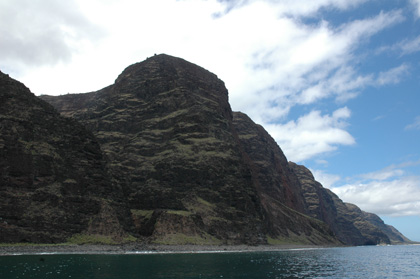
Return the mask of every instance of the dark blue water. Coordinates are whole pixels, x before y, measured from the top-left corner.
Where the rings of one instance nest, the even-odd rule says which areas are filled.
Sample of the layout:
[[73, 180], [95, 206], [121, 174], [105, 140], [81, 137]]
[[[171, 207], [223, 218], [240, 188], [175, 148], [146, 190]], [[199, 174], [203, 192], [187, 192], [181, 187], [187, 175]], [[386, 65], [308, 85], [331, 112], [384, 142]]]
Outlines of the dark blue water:
[[0, 256], [0, 279], [13, 278], [281, 278], [420, 278], [420, 246], [375, 246], [373, 247], [360, 247], [292, 250], [273, 252], [212, 253], [188, 254], [143, 254], [121, 255], [38, 255]]

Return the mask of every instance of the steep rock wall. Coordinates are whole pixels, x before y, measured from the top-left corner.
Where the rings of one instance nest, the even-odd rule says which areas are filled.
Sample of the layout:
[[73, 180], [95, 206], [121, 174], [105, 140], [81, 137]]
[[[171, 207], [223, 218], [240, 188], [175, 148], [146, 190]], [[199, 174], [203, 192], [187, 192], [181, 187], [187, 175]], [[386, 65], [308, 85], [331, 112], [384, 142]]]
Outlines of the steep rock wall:
[[110, 211], [117, 211], [113, 216], [117, 225], [106, 233], [111, 237], [117, 238], [123, 236], [124, 227], [129, 228], [131, 220], [126, 219], [122, 192], [110, 182], [103, 156], [96, 138], [75, 120], [62, 117], [53, 107], [35, 96], [21, 83], [0, 72], [0, 218], [0, 242], [62, 242], [72, 235], [82, 233], [89, 234], [89, 222], [99, 214], [103, 206], [110, 206]]

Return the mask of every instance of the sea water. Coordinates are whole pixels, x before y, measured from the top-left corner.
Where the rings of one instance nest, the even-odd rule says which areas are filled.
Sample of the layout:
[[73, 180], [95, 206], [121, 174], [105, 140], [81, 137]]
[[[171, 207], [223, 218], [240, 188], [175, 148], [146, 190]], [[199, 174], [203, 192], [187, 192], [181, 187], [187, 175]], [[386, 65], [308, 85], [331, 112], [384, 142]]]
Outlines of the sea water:
[[187, 253], [174, 253], [156, 254], [140, 253], [113, 255], [48, 254], [0, 256], [0, 279], [15, 278], [141, 278], [147, 279], [160, 278], [287, 278], [420, 278], [420, 246], [412, 245], [402, 246], [378, 246], [287, 250], [279, 251], [251, 252]]

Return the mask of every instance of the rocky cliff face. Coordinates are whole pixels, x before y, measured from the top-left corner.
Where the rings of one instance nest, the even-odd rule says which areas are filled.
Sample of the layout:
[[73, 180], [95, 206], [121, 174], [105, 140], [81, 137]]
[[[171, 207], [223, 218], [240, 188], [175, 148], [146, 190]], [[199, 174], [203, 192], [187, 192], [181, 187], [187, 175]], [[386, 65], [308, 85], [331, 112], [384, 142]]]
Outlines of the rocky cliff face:
[[360, 210], [356, 205], [343, 202], [339, 197], [329, 190], [322, 187], [320, 183], [315, 180], [312, 174], [306, 167], [293, 163], [289, 163], [293, 171], [297, 176], [300, 181], [306, 205], [305, 211], [308, 215], [323, 221], [329, 225], [336, 235], [344, 244], [351, 245], [369, 245], [381, 243], [389, 244], [392, 243], [400, 243], [408, 241], [405, 237], [394, 228], [385, 224], [377, 215]]
[[362, 211], [362, 216], [364, 220], [366, 220], [374, 226], [383, 232], [389, 239], [391, 244], [408, 243], [412, 242], [396, 229], [393, 226], [385, 224], [381, 218], [375, 214]]
[[[0, 242], [62, 242], [72, 235], [96, 233], [121, 238], [124, 234], [124, 225], [129, 229], [130, 221], [126, 219], [121, 190], [111, 183], [105, 166], [105, 162], [96, 138], [81, 125], [74, 120], [60, 116], [53, 107], [36, 97], [21, 83], [0, 72], [0, 231]], [[98, 229], [102, 224], [114, 221], [115, 226], [107, 226], [106, 230]], [[107, 207], [110, 214], [104, 214], [102, 219], [96, 216]], [[93, 219], [97, 220], [95, 224], [90, 223]]]
[[[132, 65], [123, 71], [113, 85], [97, 92], [53, 97], [44, 96], [43, 99], [51, 103], [64, 115], [74, 117], [95, 134], [108, 158], [113, 178], [124, 189], [136, 228], [134, 233], [151, 238], [158, 242], [173, 242], [186, 240], [200, 242], [248, 243], [253, 244], [266, 243], [268, 234], [269, 239], [288, 238], [292, 236], [310, 243], [323, 243], [335, 241], [325, 225], [298, 212], [303, 210], [301, 195], [293, 184], [298, 182], [296, 177], [289, 178], [289, 172], [282, 172], [288, 163], [279, 149], [275, 151], [270, 160], [261, 165], [254, 153], [246, 149], [247, 144], [256, 144], [259, 139], [270, 140], [271, 147], [262, 142], [256, 148], [268, 150], [276, 145], [266, 132], [251, 121], [243, 122], [238, 117], [234, 123], [226, 89], [223, 82], [213, 74], [202, 68], [181, 59], [165, 55], [157, 55], [143, 62]], [[249, 142], [251, 133], [258, 133], [253, 142]], [[263, 168], [271, 163], [275, 165], [271, 168]], [[244, 127], [239, 138], [237, 131]]]
[[[379, 220], [341, 201], [333, 194], [315, 182], [306, 169], [288, 162], [281, 150], [265, 130], [242, 113], [233, 113], [228, 102], [228, 93], [223, 83], [217, 76], [198, 66], [181, 59], [165, 55], [158, 55], [125, 69], [112, 85], [96, 92], [36, 98], [26, 87], [4, 75], [1, 76], [0, 106], [1, 198], [1, 242], [60, 242], [72, 236], [105, 236], [117, 242], [131, 235], [141, 240], [170, 244], [256, 244], [293, 242], [311, 244], [364, 244], [368, 241], [386, 242], [392, 230], [384, 232]], [[361, 227], [360, 217], [371, 221]]]
[[158, 242], [172, 242], [188, 240], [208, 242], [222, 241], [228, 243], [263, 243], [265, 239], [265, 231], [262, 220], [263, 216], [259, 203], [259, 198], [252, 182], [250, 170], [245, 162], [232, 125], [232, 114], [228, 100], [227, 91], [222, 81], [206, 70], [183, 60], [164, 55], [159, 55], [125, 69], [112, 86], [98, 92], [82, 95], [70, 95], [54, 98], [44, 98], [65, 114], [78, 120], [96, 135], [109, 160], [109, 165], [114, 179], [122, 187], [126, 197], [136, 226], [135, 233], [153, 238]]
[[261, 126], [256, 124], [245, 114], [238, 112], [234, 112], [233, 122], [252, 172], [254, 184], [257, 189], [264, 212], [264, 219], [269, 232], [269, 236], [274, 239], [294, 239], [301, 242], [306, 241], [314, 243], [326, 243], [336, 241], [332, 233], [325, 224], [305, 215], [305, 201], [303, 198], [304, 192], [297, 177], [290, 168], [286, 158], [280, 148], [269, 134]]

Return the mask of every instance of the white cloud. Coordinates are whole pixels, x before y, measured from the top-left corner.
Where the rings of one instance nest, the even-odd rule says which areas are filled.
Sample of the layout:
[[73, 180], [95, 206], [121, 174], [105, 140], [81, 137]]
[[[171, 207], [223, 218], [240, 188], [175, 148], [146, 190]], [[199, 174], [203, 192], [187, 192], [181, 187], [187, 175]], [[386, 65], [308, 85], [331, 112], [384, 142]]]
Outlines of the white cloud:
[[17, 0], [15, 1], [0, 1], [0, 33], [2, 34], [0, 38], [0, 60], [4, 64], [9, 63], [13, 64], [17, 67], [23, 68], [29, 66], [35, 67], [46, 65], [50, 66], [60, 62], [69, 63], [74, 53], [82, 50], [86, 44], [92, 44], [103, 36], [103, 30], [90, 22], [80, 11], [74, 1], [63, 1], [45, 0], [40, 3], [39, 1], [23, 0]]
[[403, 64], [399, 66], [388, 70], [384, 72], [380, 72], [378, 75], [376, 82], [375, 80], [376, 85], [383, 86], [383, 85], [399, 83], [402, 78], [406, 75], [408, 74], [409, 67], [405, 64]]
[[402, 50], [402, 54], [404, 55], [409, 54], [420, 51], [420, 36], [419, 36], [414, 39], [410, 40], [405, 40], [397, 45]]
[[400, 176], [404, 174], [404, 171], [401, 169], [395, 168], [395, 166], [391, 166], [375, 172], [374, 172], [361, 175], [362, 178], [369, 180], [374, 180], [381, 181], [389, 179], [396, 176]]
[[412, 3], [414, 7], [414, 11], [417, 17], [420, 17], [420, 0], [411, 0], [411, 4]]
[[311, 170], [316, 180], [339, 196], [343, 201], [355, 204], [363, 210], [369, 212], [385, 216], [420, 216], [420, 176], [410, 174], [411, 168], [419, 165], [420, 161], [407, 161], [402, 163], [388, 166], [379, 170], [364, 174], [343, 178], [338, 175], [330, 174], [322, 170]]
[[356, 204], [363, 210], [378, 214], [394, 216], [420, 215], [420, 177], [403, 177], [398, 179], [388, 180], [377, 180], [366, 183], [354, 184], [350, 184], [339, 187], [332, 188], [331, 190], [337, 194], [344, 201]]
[[419, 162], [407, 162], [402, 164], [389, 166], [381, 170], [365, 174], [358, 176], [363, 179], [352, 183], [341, 186], [329, 188], [335, 193], [344, 201], [356, 204], [363, 210], [383, 215], [396, 216], [403, 216], [416, 215], [420, 216], [420, 177], [406, 174], [404, 168], [414, 166], [419, 164]]
[[[295, 16], [311, 16], [316, 13], [322, 8], [344, 10], [355, 7], [360, 4], [369, 0], [356, 0], [352, 1], [342, 0], [319, 0], [315, 1], [311, 0], [284, 0], [280, 1], [272, 0], [265, 0], [265, 2], [275, 4], [277, 9], [279, 13]], [[218, 1], [227, 5], [227, 11], [231, 11], [232, 9], [245, 6], [262, 0], [220, 0]]]
[[313, 111], [308, 114], [301, 117], [296, 121], [290, 121], [285, 124], [266, 124], [266, 128], [273, 137], [279, 144], [289, 160], [296, 162], [302, 161], [313, 157], [320, 154], [333, 151], [337, 149], [337, 145], [351, 145], [355, 143], [354, 139], [348, 132], [344, 130], [347, 124], [345, 120], [350, 117], [350, 110], [346, 106], [333, 112], [333, 115], [321, 115], [321, 111]]
[[375, 117], [370, 121], [378, 121], [383, 119], [387, 116], [383, 115], [379, 115]]
[[347, 40], [362, 39], [366, 39], [387, 27], [394, 25], [395, 23], [399, 23], [405, 20], [401, 10], [396, 10], [388, 12], [381, 12], [377, 15], [373, 17], [354, 21], [348, 24], [342, 25], [342, 34], [345, 34]]
[[[232, 108], [246, 113], [256, 122], [263, 125], [282, 146], [290, 160], [299, 161], [335, 150], [341, 145], [354, 145], [354, 139], [346, 130], [345, 121], [350, 115], [350, 110], [344, 108], [322, 115], [320, 111], [314, 111], [286, 123], [291, 108], [298, 105], [309, 105], [331, 98], [339, 102], [344, 102], [357, 96], [362, 89], [375, 83], [385, 84], [398, 81], [404, 68], [397, 68], [384, 73], [360, 74], [354, 66], [358, 59], [354, 52], [373, 35], [405, 19], [400, 11], [381, 12], [371, 17], [348, 21], [339, 26], [334, 26], [318, 17], [322, 10], [328, 9], [343, 10], [354, 8], [368, 0], [349, 1], [345, 0], [229, 1], [164, 0], [156, 1], [112, 0], [105, 1], [97, 0], [68, 2], [59, 4], [51, 0], [45, 0], [47, 5], [38, 5], [38, 1], [21, 0], [9, 2], [29, 4], [24, 10], [34, 23], [30, 25], [28, 45], [12, 43], [22, 47], [19, 53], [32, 53], [31, 46], [41, 49], [32, 64], [41, 66], [35, 70], [18, 72], [14, 77], [22, 81], [36, 94], [64, 94], [70, 92], [89, 92], [110, 85], [125, 67], [156, 53], [165, 53], [183, 58], [199, 65], [215, 73], [224, 81], [229, 91]], [[25, 36], [26, 19], [13, 16], [11, 8], [20, 9], [19, 5], [9, 4], [7, 10], [11, 15], [0, 20], [4, 26], [7, 17], [17, 29], [12, 33], [15, 38]], [[7, 68], [12, 69], [15, 61], [32, 61], [24, 56], [9, 55], [7, 60], [2, 59], [0, 54], [1, 63], [7, 61]], [[52, 27], [51, 40], [57, 40], [57, 44], [42, 41], [42, 31]], [[301, 17], [312, 17], [311, 23], [306, 23]]]
[[372, 83], [372, 75], [366, 76], [358, 75], [352, 67], [341, 66], [333, 75], [324, 79], [320, 79], [317, 84], [307, 88], [301, 92], [298, 103], [303, 104], [310, 104], [320, 100], [331, 96], [335, 96], [335, 99], [340, 102], [344, 102], [357, 96], [359, 91], [368, 85]]
[[[333, 97], [340, 102], [356, 97], [364, 87], [378, 84], [379, 81], [373, 81], [373, 75], [359, 75], [351, 65], [354, 58], [353, 51], [361, 41], [391, 25], [404, 20], [400, 10], [387, 13], [381, 13], [375, 17], [351, 22], [335, 28], [322, 21], [317, 25], [306, 26], [286, 18], [282, 19], [290, 24], [287, 29], [294, 32], [281, 34], [277, 43], [282, 42], [281, 44], [267, 49], [261, 48], [251, 63], [253, 68], [248, 71], [250, 79], [243, 78], [242, 88], [231, 87], [232, 104], [239, 104], [238, 109], [247, 112], [257, 122], [264, 124], [286, 116], [292, 106], [299, 104], [312, 104], [326, 98]], [[244, 100], [243, 95], [236, 95], [237, 92], [242, 92], [249, 96], [256, 96]], [[255, 108], [256, 99], [262, 105]], [[382, 86], [386, 77], [381, 77]]]
[[[353, 70], [347, 65], [352, 56], [352, 50], [357, 47], [361, 39], [366, 38], [390, 25], [400, 21], [402, 17], [400, 12], [381, 13], [375, 17], [351, 22], [336, 28], [321, 20], [318, 24], [305, 24], [293, 17], [316, 13], [321, 8], [349, 9], [365, 1], [340, 1], [336, 0], [312, 1], [232, 1], [238, 8], [232, 10], [226, 15], [216, 18], [213, 15], [224, 10], [226, 5], [232, 5], [231, 1], [176, 1], [172, 0], [152, 1], [96, 1], [91, 1], [78, 1], [78, 7], [66, 9], [67, 13], [81, 20], [67, 28], [76, 34], [80, 33], [84, 26], [100, 26], [108, 34], [97, 47], [79, 49], [78, 56], [67, 54], [64, 61], [72, 60], [72, 64], [54, 67], [44, 70], [43, 74], [49, 72], [59, 80], [63, 80], [61, 93], [47, 88], [40, 75], [25, 75], [23, 81], [37, 92], [53, 94], [80, 91], [84, 84], [89, 91], [110, 84], [124, 67], [156, 53], [166, 53], [181, 57], [198, 64], [219, 75], [225, 82], [231, 93], [231, 99], [235, 109], [244, 111], [255, 104], [256, 98], [262, 102], [264, 107], [273, 104], [283, 113], [274, 113], [270, 118], [278, 118], [288, 113], [287, 104], [293, 105], [298, 101], [291, 97], [294, 93], [314, 91], [318, 88], [330, 90], [318, 90], [317, 95], [310, 94], [301, 101], [305, 103], [322, 99], [332, 94], [330, 85], [319, 83], [328, 77], [331, 82], [340, 78], [340, 84], [352, 83], [350, 92], [342, 89], [338, 94], [349, 94], [353, 97], [358, 88], [353, 81], [366, 79], [352, 72], [352, 77], [347, 74]], [[95, 75], [88, 79], [78, 78], [76, 82], [66, 82], [57, 75], [73, 74], [83, 76], [95, 70]], [[43, 29], [46, 24], [31, 26], [33, 34]], [[49, 18], [43, 15], [50, 12], [37, 7], [40, 12], [33, 17]], [[85, 22], [87, 17], [93, 23]], [[75, 44], [78, 40], [70, 40]], [[52, 14], [62, 15], [53, 11]], [[23, 26], [23, 20], [18, 23]], [[247, 95], [246, 101], [242, 95]], [[83, 71], [83, 75], [77, 73]]]
[[311, 170], [312, 173], [316, 181], [317, 181], [322, 184], [323, 187], [326, 188], [331, 188], [333, 185], [341, 180], [341, 178], [339, 175], [329, 174], [321, 170]]
[[376, 54], [380, 54], [384, 52], [390, 51], [399, 52], [400, 56], [408, 55], [420, 51], [420, 36], [419, 36], [412, 39], [405, 39], [390, 46], [383, 46], [379, 48], [375, 51]]
[[410, 124], [405, 127], [405, 130], [420, 130], [420, 116], [417, 116], [414, 121], [414, 122]]

